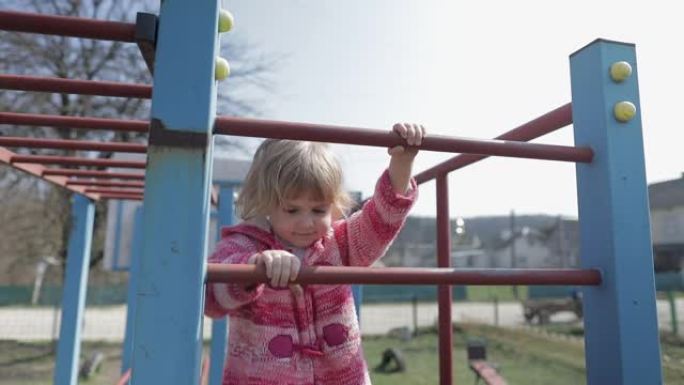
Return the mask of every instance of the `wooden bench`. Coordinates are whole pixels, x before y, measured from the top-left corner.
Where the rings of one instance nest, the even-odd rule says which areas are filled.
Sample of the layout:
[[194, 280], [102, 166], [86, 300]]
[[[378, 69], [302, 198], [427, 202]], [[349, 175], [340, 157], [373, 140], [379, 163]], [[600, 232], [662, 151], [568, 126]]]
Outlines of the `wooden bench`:
[[476, 384], [478, 384], [482, 379], [486, 385], [507, 385], [507, 382], [500, 376], [496, 367], [491, 363], [487, 361], [486, 342], [482, 339], [472, 338], [467, 341], [467, 356], [470, 370], [471, 369], [476, 377]]
[[508, 385], [504, 378], [500, 376], [497, 370], [493, 365], [486, 361], [482, 360], [469, 360], [469, 366], [476, 376], [476, 385], [482, 379], [486, 385]]

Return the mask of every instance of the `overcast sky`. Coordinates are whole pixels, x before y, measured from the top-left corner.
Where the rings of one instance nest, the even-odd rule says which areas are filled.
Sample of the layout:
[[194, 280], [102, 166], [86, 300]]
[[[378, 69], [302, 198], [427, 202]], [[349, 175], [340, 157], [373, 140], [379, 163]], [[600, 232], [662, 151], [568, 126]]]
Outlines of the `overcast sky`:
[[[681, 122], [684, 57], [680, 42], [684, 32], [681, 14], [672, 1], [600, 1], [578, 0], [570, 2], [543, 1], [351, 0], [222, 0], [235, 17], [235, 30], [222, 39], [238, 39], [262, 53], [284, 57], [273, 71], [273, 92], [265, 102], [263, 118], [387, 129], [395, 122], [420, 122], [433, 134], [489, 139], [570, 101], [569, 55], [599, 37], [636, 44], [648, 182], [679, 178], [684, 169], [683, 139]], [[507, 215], [512, 208], [519, 214], [539, 213], [577, 216], [574, 164], [494, 157], [450, 174], [450, 209], [452, 216]], [[343, 163], [348, 188], [370, 194], [376, 178], [387, 165], [386, 151], [378, 148], [335, 145], [334, 149]], [[421, 198], [412, 212], [417, 215], [434, 215], [434, 181], [421, 186]], [[448, 158], [450, 154], [420, 152], [416, 161], [415, 173]], [[572, 127], [567, 127], [536, 142], [572, 145]], [[221, 92], [230, 92], [230, 79], [220, 85]], [[230, 52], [221, 53], [230, 60]]]

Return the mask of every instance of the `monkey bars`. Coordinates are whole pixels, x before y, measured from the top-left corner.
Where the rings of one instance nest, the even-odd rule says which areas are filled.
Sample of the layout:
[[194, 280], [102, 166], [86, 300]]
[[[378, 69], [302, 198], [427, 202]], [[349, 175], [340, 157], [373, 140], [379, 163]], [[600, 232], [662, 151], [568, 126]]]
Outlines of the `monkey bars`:
[[62, 93], [103, 96], [136, 98], [147, 99], [151, 98], [152, 87], [148, 85], [136, 84], [127, 84], [114, 82], [45, 77], [18, 75], [8, 75], [0, 74], [0, 89], [41, 92]]
[[[594, 269], [464, 269], [438, 268], [404, 268], [400, 267], [384, 268], [322, 266], [302, 267], [296, 279], [292, 284], [382, 284], [415, 285], [435, 284], [442, 285], [577, 285], [588, 286], [601, 284], [601, 275], [599, 271]], [[264, 268], [253, 265], [227, 264], [208, 264], [206, 282], [245, 283], [266, 283], [270, 281]]]
[[128, 42], [135, 42], [135, 24], [129, 23], [106, 21], [66, 16], [50, 15], [4, 10], [0, 12], [0, 30], [53, 35], [95, 39]]

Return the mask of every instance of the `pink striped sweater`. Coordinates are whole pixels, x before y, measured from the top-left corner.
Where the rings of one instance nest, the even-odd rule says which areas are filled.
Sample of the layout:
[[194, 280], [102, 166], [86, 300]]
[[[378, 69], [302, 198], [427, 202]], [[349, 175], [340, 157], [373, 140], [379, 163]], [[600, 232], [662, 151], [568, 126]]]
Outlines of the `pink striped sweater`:
[[[223, 385], [362, 385], [371, 384], [361, 345], [361, 337], [350, 285], [308, 285], [291, 289], [274, 289], [264, 283], [248, 290], [243, 284], [207, 284], [205, 313], [211, 317], [230, 316], [228, 350], [223, 381]], [[302, 266], [331, 265], [368, 266], [383, 255], [403, 225], [406, 217], [417, 196], [417, 184], [412, 180], [410, 191], [405, 195], [395, 194], [386, 170], [376, 185], [375, 193], [362, 209], [346, 219], [335, 222], [325, 236], [306, 249], [302, 258]], [[284, 248], [271, 232], [255, 224], [242, 223], [235, 226], [222, 229], [222, 239], [210, 259], [212, 263], [245, 263], [252, 254], [264, 250]]]

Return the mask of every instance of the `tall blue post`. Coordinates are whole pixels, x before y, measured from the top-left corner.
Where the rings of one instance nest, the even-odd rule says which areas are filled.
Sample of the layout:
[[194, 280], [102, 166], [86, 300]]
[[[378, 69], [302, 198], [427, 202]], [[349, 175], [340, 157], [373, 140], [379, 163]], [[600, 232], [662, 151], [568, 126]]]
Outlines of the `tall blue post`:
[[73, 194], [72, 199], [71, 225], [65, 270], [60, 331], [57, 353], [56, 366], [54, 374], [54, 385], [73, 385], [77, 383], [78, 377], [78, 369], [82, 326], [87, 288], [87, 279], [89, 266], [94, 215], [94, 205], [89, 199], [81, 195]]
[[[210, 361], [209, 385], [221, 385], [222, 381], [224, 365], [227, 351], [227, 333], [229, 325], [229, 319], [227, 317], [220, 319], [212, 320], [211, 346]], [[234, 184], [221, 184], [219, 193], [218, 238], [220, 240], [220, 228], [224, 226], [228, 226], [233, 224], [235, 215], [234, 208]]]
[[363, 285], [359, 284], [357, 285], [352, 285], [352, 291], [355, 309], [356, 309], [357, 319], [360, 326], [361, 320], [361, 307], [363, 299]]
[[169, 0], [161, 2], [154, 69], [154, 85], [148, 146], [143, 218], [143, 251], [141, 255], [137, 288], [137, 303], [133, 341], [132, 385], [164, 384], [169, 385], [198, 384], [201, 362], [204, 279], [206, 270], [207, 231], [210, 214], [210, 189], [213, 142], [212, 133], [216, 107], [215, 62], [218, 51], [218, 0]]
[[576, 168], [579, 212], [582, 267], [600, 269], [604, 280], [599, 287], [589, 287], [583, 290], [585, 325], [587, 384], [662, 384], [650, 227], [648, 196], [646, 183], [635, 49], [633, 45], [598, 39], [570, 56], [575, 145], [592, 147], [595, 155], [591, 164], [578, 164]]
[[[131, 366], [133, 347], [133, 334], [137, 297], [138, 265], [142, 249], [142, 216], [143, 206], [138, 206], [135, 211], [133, 225], [133, 234], [129, 262], [129, 274], [127, 296], [127, 313], [121, 365], [121, 373], [125, 373]], [[116, 222], [121, 224], [121, 221]]]

